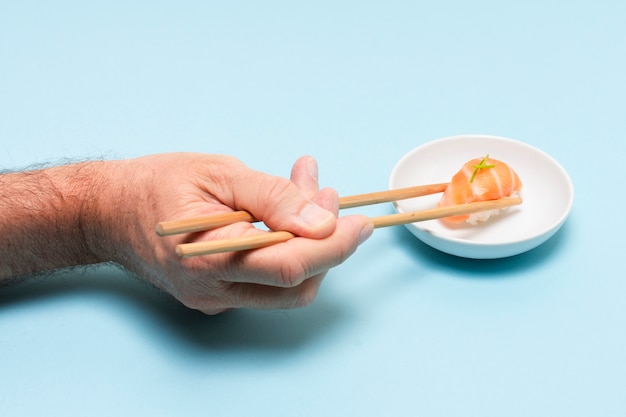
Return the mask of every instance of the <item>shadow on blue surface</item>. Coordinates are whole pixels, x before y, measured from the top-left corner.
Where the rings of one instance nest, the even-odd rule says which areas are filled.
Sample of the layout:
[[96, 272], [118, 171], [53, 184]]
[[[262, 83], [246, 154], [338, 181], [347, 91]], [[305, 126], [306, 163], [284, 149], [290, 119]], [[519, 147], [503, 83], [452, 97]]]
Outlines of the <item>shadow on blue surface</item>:
[[[208, 353], [229, 351], [280, 356], [288, 351], [294, 351], [335, 334], [335, 330], [345, 319], [347, 312], [342, 309], [342, 304], [334, 301], [332, 297], [318, 297], [315, 303], [306, 309], [286, 311], [237, 310], [214, 316], [208, 316], [185, 307], [169, 296], [132, 277], [117, 268], [107, 266], [77, 271], [60, 272], [44, 278], [36, 278], [13, 287], [0, 289], [0, 319], [10, 320], [9, 313], [12, 309], [45, 307], [47, 303], [67, 300], [86, 304], [86, 308], [100, 307], [111, 310], [113, 315], [121, 315], [124, 324], [136, 327], [150, 341], [167, 350], [173, 349], [196, 358]], [[457, 275], [472, 279], [507, 279], [522, 271], [532, 270], [558, 256], [572, 233], [567, 221], [558, 233], [542, 245], [530, 251], [513, 257], [490, 260], [478, 260], [455, 257], [438, 251], [422, 243], [404, 228], [397, 228], [396, 235], [401, 247], [426, 268], [449, 269]]]
[[511, 257], [495, 259], [472, 259], [453, 256], [432, 248], [419, 240], [405, 228], [396, 228], [398, 238], [404, 248], [419, 261], [427, 265], [438, 268], [449, 269], [461, 272], [469, 278], [486, 279], [495, 279], [506, 278], [519, 271], [536, 268], [559, 255], [571, 234], [570, 222], [566, 221], [557, 233], [541, 245], [529, 251]]
[[36, 277], [14, 286], [0, 289], [0, 319], [10, 320], [11, 311], [31, 308], [35, 309], [52, 308], [47, 304], [67, 301], [85, 305], [86, 314], [95, 307], [110, 310], [112, 315], [122, 316], [121, 320], [124, 324], [136, 327], [139, 332], [143, 331], [147, 338], [166, 349], [182, 350], [185, 354], [194, 353], [199, 354], [215, 351], [248, 351], [278, 354], [313, 342], [332, 330], [332, 324], [343, 315], [340, 307], [327, 300], [319, 300], [308, 308], [290, 311], [274, 310], [234, 310], [214, 316], [209, 316], [187, 308], [171, 297], [114, 267], [105, 266], [78, 271], [63, 271], [44, 277]]

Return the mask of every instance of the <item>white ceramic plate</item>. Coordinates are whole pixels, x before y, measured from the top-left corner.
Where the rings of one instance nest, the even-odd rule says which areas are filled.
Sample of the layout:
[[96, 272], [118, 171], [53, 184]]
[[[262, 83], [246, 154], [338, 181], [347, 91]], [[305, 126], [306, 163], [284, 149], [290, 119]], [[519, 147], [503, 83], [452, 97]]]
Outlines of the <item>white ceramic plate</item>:
[[[548, 240], [562, 226], [572, 207], [574, 194], [572, 182], [563, 167], [546, 153], [525, 143], [502, 137], [479, 135], [463, 135], [444, 138], [429, 142], [412, 150], [397, 163], [392, 172], [389, 185], [391, 189], [431, 183], [448, 182], [464, 163], [474, 158], [483, 157], [487, 154], [508, 164], [517, 172], [523, 184], [521, 195], [523, 199], [522, 205], [504, 210], [487, 221], [474, 226], [464, 222], [458, 226], [450, 226], [439, 220], [434, 220], [409, 224], [407, 228], [423, 242], [441, 251], [457, 256], [480, 259], [500, 258], [516, 255], [534, 248]], [[394, 206], [399, 213], [435, 207], [441, 196], [438, 194], [396, 202]]]

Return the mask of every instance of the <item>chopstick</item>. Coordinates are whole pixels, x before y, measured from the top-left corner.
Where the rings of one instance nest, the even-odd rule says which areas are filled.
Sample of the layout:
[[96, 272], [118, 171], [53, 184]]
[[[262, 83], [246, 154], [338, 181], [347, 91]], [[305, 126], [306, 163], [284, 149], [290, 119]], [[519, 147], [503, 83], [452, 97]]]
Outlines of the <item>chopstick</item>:
[[[254, 222], [258, 221], [251, 214], [246, 211], [235, 211], [224, 213], [171, 221], [164, 221], [157, 224], [156, 229], [156, 233], [160, 236], [166, 236], [204, 231], [213, 229], [237, 222]], [[343, 197], [339, 199], [339, 208], [342, 209], [400, 200], [417, 197], [443, 192], [448, 183], [433, 184], [409, 187], [378, 192], [368, 193], [351, 196]]]
[[[370, 218], [375, 228], [392, 226], [473, 213], [489, 210], [509, 207], [521, 204], [523, 199], [517, 198], [504, 198], [497, 200], [470, 203], [447, 207], [436, 208], [388, 215]], [[286, 241], [295, 237], [292, 233], [285, 231], [277, 231], [251, 236], [212, 241], [189, 243], [176, 245], [176, 253], [182, 258], [226, 252], [259, 248]]]

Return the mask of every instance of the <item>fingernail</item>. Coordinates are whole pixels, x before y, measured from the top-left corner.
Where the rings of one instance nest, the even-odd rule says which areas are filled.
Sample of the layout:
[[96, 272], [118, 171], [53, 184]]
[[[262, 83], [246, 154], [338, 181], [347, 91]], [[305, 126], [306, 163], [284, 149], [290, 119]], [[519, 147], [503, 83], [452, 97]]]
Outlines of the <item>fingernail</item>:
[[367, 222], [361, 229], [359, 233], [358, 239], [358, 243], [359, 245], [368, 240], [371, 235], [373, 234], [374, 228], [373, 224], [371, 222]]
[[314, 204], [309, 204], [301, 211], [300, 216], [301, 221], [307, 225], [313, 226], [317, 226], [321, 224], [325, 223], [331, 220], [334, 216], [332, 213]]
[[317, 181], [318, 179], [319, 174], [318, 167], [316, 160], [314, 158], [310, 157], [307, 162], [307, 166], [309, 174]]

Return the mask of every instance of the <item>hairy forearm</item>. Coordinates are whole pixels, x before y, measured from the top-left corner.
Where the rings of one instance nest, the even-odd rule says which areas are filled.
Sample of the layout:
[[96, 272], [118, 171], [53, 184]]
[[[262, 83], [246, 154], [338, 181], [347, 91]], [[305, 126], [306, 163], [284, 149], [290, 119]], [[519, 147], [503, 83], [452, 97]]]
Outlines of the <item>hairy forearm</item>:
[[90, 210], [103, 181], [96, 168], [101, 162], [88, 162], [24, 172], [17, 172], [0, 175], [0, 283], [5, 279], [61, 268], [98, 263], [105, 260], [95, 254], [90, 247], [86, 231], [93, 228]]
[[[94, 161], [25, 172], [0, 174], [0, 286], [14, 278], [62, 268], [111, 261], [169, 293], [189, 307], [213, 314], [235, 307], [290, 308], [305, 305], [312, 301], [327, 270], [343, 262], [372, 231], [371, 221], [364, 216], [345, 216], [336, 220], [337, 196], [333, 189], [319, 190], [316, 165], [310, 157], [300, 158], [294, 166], [289, 180], [251, 170], [234, 158], [216, 155], [180, 153], [172, 153], [115, 161]], [[160, 220], [192, 217], [241, 209], [248, 210], [266, 223], [270, 229], [287, 230], [302, 237], [286, 243], [241, 254], [220, 254], [180, 260], [174, 249], [178, 243], [257, 235], [262, 232], [249, 223], [241, 222], [212, 231], [161, 238], [156, 235], [154, 227]]]

